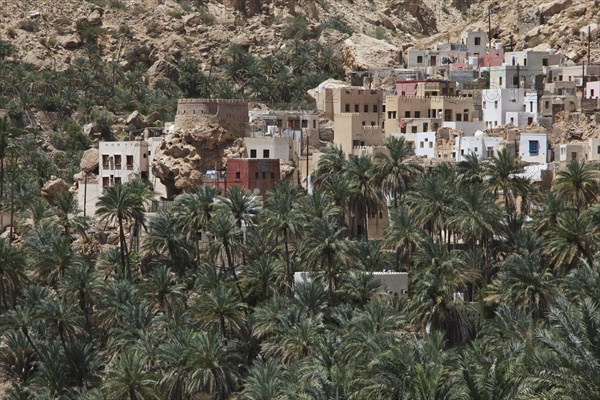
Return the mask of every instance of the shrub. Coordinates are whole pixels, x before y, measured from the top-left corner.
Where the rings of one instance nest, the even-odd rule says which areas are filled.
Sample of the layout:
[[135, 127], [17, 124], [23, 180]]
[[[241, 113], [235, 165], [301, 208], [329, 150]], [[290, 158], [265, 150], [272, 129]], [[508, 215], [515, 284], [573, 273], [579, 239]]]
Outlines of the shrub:
[[282, 30], [282, 35], [284, 39], [298, 39], [305, 40], [310, 39], [312, 35], [309, 30], [309, 23], [305, 16], [298, 16], [296, 17], [291, 17], [287, 18], [284, 22], [284, 27]]
[[87, 20], [84, 19], [77, 22], [76, 27], [77, 32], [84, 43], [88, 44], [94, 44], [96, 43], [101, 32], [101, 28], [97, 26], [93, 25]]
[[13, 54], [15, 49], [14, 48], [10, 43], [1, 39], [0, 40], [0, 59], [3, 59]]
[[199, 10], [200, 17], [204, 24], [209, 25], [214, 25], [215, 19], [215, 17], [211, 14], [206, 6], [202, 6]]
[[37, 32], [39, 29], [39, 22], [27, 19], [23, 20], [19, 21], [18, 26], [19, 28], [28, 32]]
[[377, 26], [375, 29], [374, 36], [375, 38], [380, 40], [384, 39], [385, 35], [385, 28], [381, 27], [382, 26]]
[[182, 13], [180, 11], [174, 10], [172, 10], [167, 13], [167, 14], [173, 18], [176, 19], [181, 19], [182, 17]]
[[352, 36], [353, 31], [340, 16], [335, 16], [320, 24], [317, 28], [317, 33], [319, 36], [323, 30], [329, 29], [333, 29]]

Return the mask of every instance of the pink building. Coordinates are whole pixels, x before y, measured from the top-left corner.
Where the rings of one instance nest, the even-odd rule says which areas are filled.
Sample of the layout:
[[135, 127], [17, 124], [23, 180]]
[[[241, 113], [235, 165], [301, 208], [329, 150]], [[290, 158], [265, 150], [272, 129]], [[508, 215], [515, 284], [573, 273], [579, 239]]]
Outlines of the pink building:
[[588, 82], [586, 83], [585, 92], [585, 97], [589, 99], [600, 99], [600, 81], [591, 81], [593, 82]]
[[490, 50], [485, 54], [480, 56], [478, 61], [479, 67], [496, 66], [501, 66], [504, 61], [504, 53], [503, 49], [496, 49], [494, 50]]
[[423, 80], [411, 80], [407, 81], [396, 81], [396, 94], [399, 96], [416, 96], [417, 92], [417, 84], [420, 82], [427, 82]]

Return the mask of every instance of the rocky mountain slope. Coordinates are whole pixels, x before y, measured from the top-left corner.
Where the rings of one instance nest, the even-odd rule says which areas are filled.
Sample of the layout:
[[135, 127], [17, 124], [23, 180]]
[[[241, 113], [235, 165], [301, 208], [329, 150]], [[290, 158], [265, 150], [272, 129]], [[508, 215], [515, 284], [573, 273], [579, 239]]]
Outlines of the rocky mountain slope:
[[[566, 53], [575, 61], [586, 58], [588, 25], [592, 34], [592, 60], [600, 58], [600, 44], [598, 40], [600, 7], [597, 0], [557, 0], [546, 2], [535, 0], [510, 0], [493, 1], [467, 0], [368, 0], [360, 2], [355, 0], [195, 0], [57, 0], [52, 1], [3, 2], [0, 17], [0, 37], [15, 46], [18, 57], [24, 61], [48, 68], [65, 69], [77, 56], [85, 53], [86, 36], [93, 32], [98, 34], [98, 43], [106, 60], [114, 60], [124, 65], [142, 60], [148, 67], [160, 60], [176, 65], [185, 56], [194, 57], [206, 70], [223, 64], [223, 53], [230, 43], [238, 43], [257, 55], [266, 56], [283, 47], [290, 35], [319, 37], [319, 41], [339, 47], [348, 69], [368, 66], [352, 62], [371, 46], [353, 45], [364, 40], [359, 37], [346, 40], [349, 34], [325, 29], [334, 21], [340, 21], [353, 32], [385, 41], [393, 48], [405, 49], [411, 46], [423, 47], [437, 41], [455, 40], [464, 28], [487, 30], [489, 9], [494, 37], [516, 50], [531, 47], [550, 47]], [[151, 70], [153, 74], [166, 72], [164, 63]], [[352, 48], [343, 52], [343, 46]]]

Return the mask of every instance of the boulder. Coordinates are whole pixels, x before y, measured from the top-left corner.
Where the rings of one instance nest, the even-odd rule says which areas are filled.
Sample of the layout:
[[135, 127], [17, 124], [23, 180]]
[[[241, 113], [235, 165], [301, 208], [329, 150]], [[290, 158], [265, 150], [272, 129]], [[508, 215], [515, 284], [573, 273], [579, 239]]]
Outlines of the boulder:
[[[152, 167], [152, 172], [166, 186], [168, 197], [193, 188], [202, 182], [202, 175], [199, 171], [212, 169], [221, 163], [226, 149], [235, 144], [235, 139], [239, 139], [234, 129], [228, 129], [214, 121], [209, 119], [203, 120], [190, 129], [178, 129], [173, 133], [165, 137], [155, 152]], [[233, 154], [231, 148], [229, 153]]]
[[538, 7], [538, 13], [546, 19], [556, 14], [557, 14], [566, 9], [572, 4], [572, 0], [553, 0], [555, 1], [540, 4]]
[[146, 122], [149, 124], [154, 124], [158, 121], [160, 121], [160, 115], [158, 111], [155, 111], [146, 117]]
[[81, 40], [78, 35], [74, 35], [70, 34], [72, 35], [68, 35], [60, 37], [58, 39], [59, 44], [64, 48], [70, 50], [75, 49], [81, 46]]
[[103, 24], [102, 23], [103, 10], [99, 8], [96, 8], [88, 15], [87, 20], [91, 25], [99, 26]]
[[145, 117], [138, 111], [136, 110], [130, 114], [126, 120], [126, 124], [129, 125], [133, 125], [134, 127], [138, 129], [142, 129], [146, 127], [147, 123]]
[[88, 173], [92, 173], [97, 174], [99, 167], [99, 154], [98, 149], [93, 148], [85, 151], [82, 156], [80, 163], [80, 167], [81, 171]]
[[361, 70], [367, 70], [371, 68], [378, 68], [395, 67], [399, 66], [399, 60], [401, 52], [399, 48], [389, 44], [385, 41], [376, 39], [367, 35], [361, 34], [354, 34], [342, 43], [341, 50], [342, 55], [346, 72]]
[[319, 43], [323, 46], [333, 48], [338, 56], [341, 56], [341, 52], [339, 50], [341, 43], [349, 37], [349, 35], [334, 29], [326, 29], [321, 32], [319, 39]]
[[47, 181], [43, 186], [41, 190], [42, 195], [48, 202], [52, 203], [56, 196], [60, 194], [65, 193], [69, 191], [69, 185], [63, 180], [59, 178], [55, 177], [51, 177], [51, 180]]
[[189, 27], [201, 25], [203, 24], [202, 16], [198, 13], [194, 13], [183, 16], [182, 21], [184, 25]]
[[101, 135], [101, 131], [100, 126], [96, 123], [89, 123], [83, 126], [83, 134], [91, 138]]
[[179, 72], [177, 68], [171, 63], [167, 61], [163, 58], [159, 58], [147, 71], [149, 84], [153, 88], [159, 80], [168, 80], [173, 82], [177, 82], [179, 78]]

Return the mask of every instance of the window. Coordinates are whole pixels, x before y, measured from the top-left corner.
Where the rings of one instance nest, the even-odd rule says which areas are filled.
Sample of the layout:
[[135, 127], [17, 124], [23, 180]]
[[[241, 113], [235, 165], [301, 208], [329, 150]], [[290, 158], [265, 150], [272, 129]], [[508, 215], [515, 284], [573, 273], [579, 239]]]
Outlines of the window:
[[544, 104], [544, 108], [547, 109], [550, 107], [549, 102], [550, 101], [545, 101]]
[[595, 93], [594, 89], [590, 89], [590, 98], [594, 98]]
[[527, 60], [525, 57], [523, 61], [524, 62], [524, 66], [527, 66]]
[[417, 126], [412, 126], [411, 128], [411, 132], [413, 133], [417, 133]]
[[373, 112], [376, 113], [378, 112], [378, 105], [373, 105]]
[[597, 154], [600, 154], [600, 146], [597, 146]]
[[544, 66], [548, 66], [548, 59], [546, 58], [545, 57], [542, 61], [542, 65]]
[[494, 104], [494, 108], [497, 109], [498, 107], [498, 101], [495, 101]]
[[529, 102], [530, 108], [530, 112], [533, 112], [533, 102], [531, 101]]
[[475, 37], [474, 40], [475, 45], [478, 46], [481, 44], [481, 38], [479, 37]]
[[357, 113], [359, 112], [359, 104], [355, 104], [354, 107], [354, 112]]
[[405, 118], [410, 118], [411, 114], [410, 116], [410, 111], [405, 111]]
[[107, 155], [102, 155], [102, 164], [103, 168], [108, 169], [109, 167], [109, 156]]
[[429, 142], [429, 148], [432, 149], [433, 147], [433, 142]]
[[126, 158], [126, 167], [128, 170], [132, 170], [133, 168], [133, 155], [127, 155]]
[[362, 126], [366, 126], [366, 122], [364, 121], [362, 121]]
[[235, 173], [235, 178], [236, 180], [240, 180], [241, 178], [241, 174], [239, 171]]
[[350, 112], [350, 106], [349, 104], [345, 104], [345, 112]]
[[499, 77], [499, 86], [502, 86], [503, 82], [503, 78], [501, 77]]
[[513, 75], [513, 85], [515, 86], [519, 85], [519, 76], [515, 75], [514, 77]]
[[483, 109], [487, 109], [486, 108], [487, 101], [484, 101], [483, 104]]
[[364, 112], [367, 113], [369, 112], [369, 107], [366, 103], [364, 106]]
[[421, 64], [422, 62], [423, 64], [423, 56], [417, 56], [417, 63]]
[[114, 157], [115, 169], [121, 169], [121, 155], [115, 155]]
[[316, 129], [316, 120], [313, 120], [313, 129]]
[[109, 178], [107, 177], [103, 177], [102, 180], [102, 187], [105, 188], [109, 186]]
[[576, 152], [572, 152], [571, 155], [572, 160], [576, 160], [577, 158], [577, 154]]
[[488, 158], [492, 158], [494, 155], [493, 147], [487, 147], [487, 156]]
[[121, 177], [115, 177], [114, 180], [114, 185], [120, 185], [121, 183]]
[[413, 117], [417, 118], [420, 118], [420, 111], [415, 111], [415, 116]]
[[255, 149], [251, 149], [250, 152], [250, 158], [257, 158], [257, 150]]
[[263, 158], [270, 158], [270, 151], [268, 149], [264, 149], [263, 152]]
[[265, 179], [266, 179], [266, 173], [264, 172], [262, 172], [262, 178]]
[[303, 128], [307, 128], [308, 126], [308, 120], [303, 119], [301, 122], [301, 127]]
[[271, 175], [271, 179], [275, 179], [275, 175], [274, 172], [271, 172], [270, 175]]
[[539, 141], [535, 140], [530, 140], [529, 143], [529, 151], [530, 155], [538, 155], [539, 151]]
[[259, 178], [259, 174], [257, 171], [255, 174], [255, 179], [258, 179]]
[[424, 142], [420, 142], [420, 147], [421, 149], [424, 148]]

